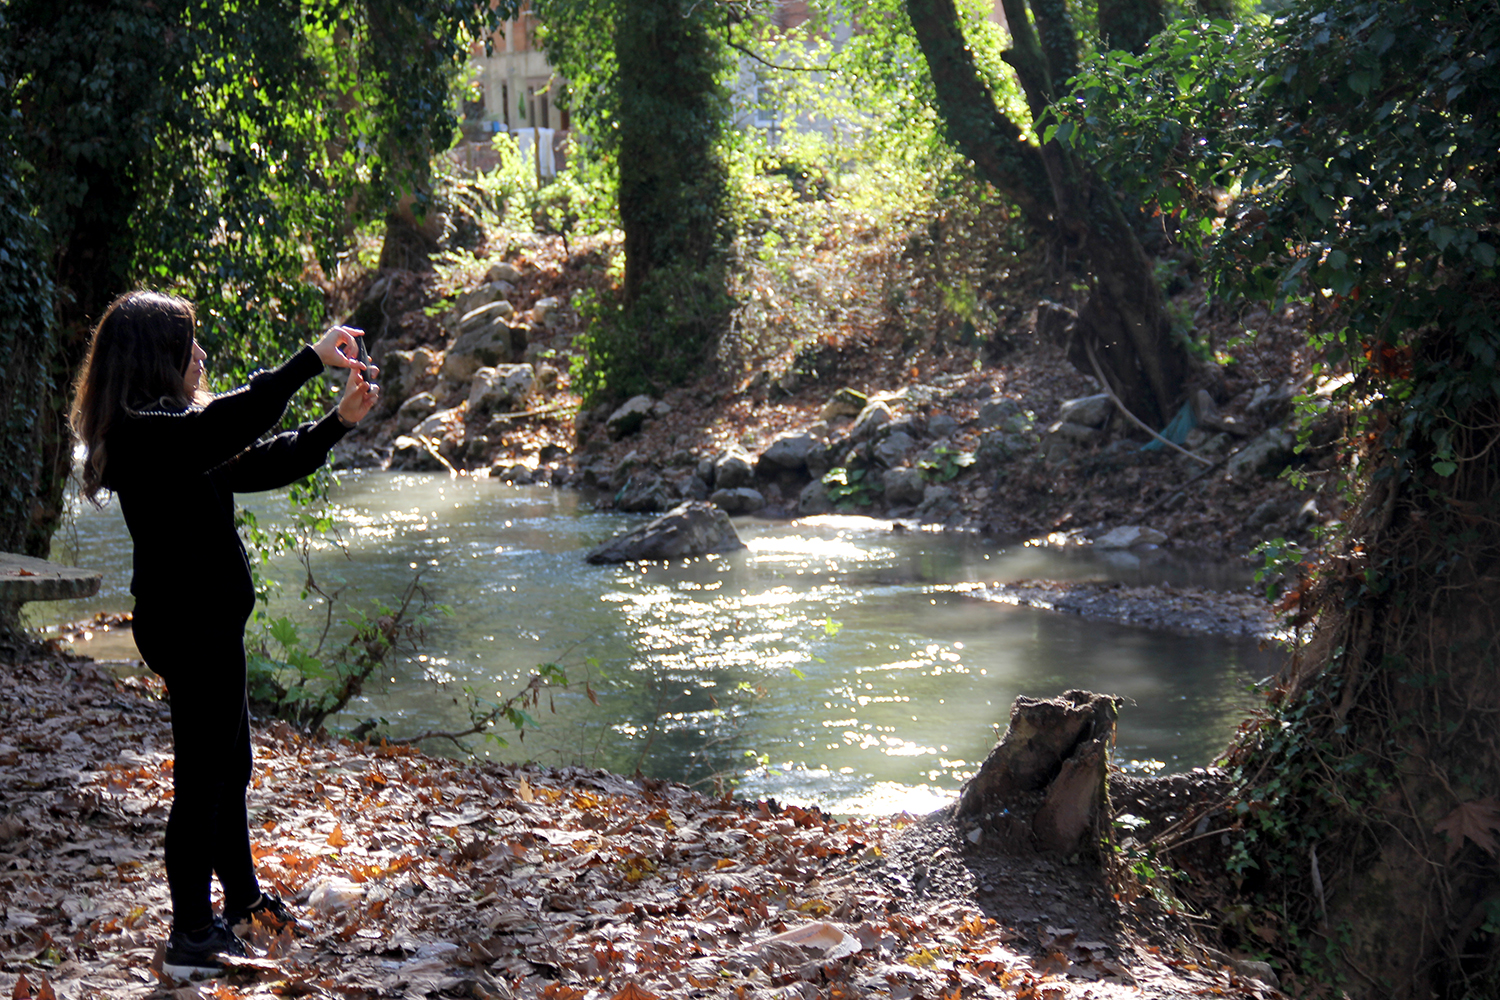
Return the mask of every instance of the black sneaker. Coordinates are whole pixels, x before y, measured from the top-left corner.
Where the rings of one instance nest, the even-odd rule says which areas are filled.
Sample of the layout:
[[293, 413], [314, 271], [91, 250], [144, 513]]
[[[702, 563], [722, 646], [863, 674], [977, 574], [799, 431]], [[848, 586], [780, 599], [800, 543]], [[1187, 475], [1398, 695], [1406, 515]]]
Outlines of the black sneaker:
[[293, 910], [279, 897], [274, 894], [262, 892], [258, 900], [250, 906], [231, 911], [226, 910], [224, 920], [229, 928], [237, 929], [256, 920], [269, 929], [278, 933], [289, 926], [300, 929], [303, 925]]
[[247, 953], [245, 947], [221, 917], [216, 917], [209, 926], [195, 932], [173, 931], [169, 937], [162, 965], [163, 974], [182, 980], [220, 975], [225, 970], [219, 956], [226, 955], [244, 957]]

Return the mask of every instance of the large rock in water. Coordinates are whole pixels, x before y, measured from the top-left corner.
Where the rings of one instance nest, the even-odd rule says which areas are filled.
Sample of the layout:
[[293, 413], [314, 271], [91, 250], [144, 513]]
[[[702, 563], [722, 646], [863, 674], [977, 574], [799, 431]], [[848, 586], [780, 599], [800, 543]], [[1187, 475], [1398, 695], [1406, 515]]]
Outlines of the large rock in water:
[[697, 557], [705, 554], [731, 551], [745, 547], [736, 532], [727, 513], [706, 502], [690, 501], [676, 507], [642, 527], [613, 538], [588, 552], [585, 561], [596, 564]]

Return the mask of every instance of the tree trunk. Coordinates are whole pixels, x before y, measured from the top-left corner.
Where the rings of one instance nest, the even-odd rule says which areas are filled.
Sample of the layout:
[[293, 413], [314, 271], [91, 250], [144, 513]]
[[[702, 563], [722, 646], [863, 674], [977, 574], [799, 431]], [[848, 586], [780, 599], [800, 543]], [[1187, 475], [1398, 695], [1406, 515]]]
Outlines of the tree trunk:
[[[1237, 750], [1245, 782], [1246, 822], [1258, 867], [1246, 893], [1305, 929], [1307, 951], [1326, 956], [1353, 996], [1391, 998], [1496, 996], [1500, 981], [1500, 864], [1500, 726], [1500, 498], [1500, 404], [1492, 399], [1467, 412], [1451, 443], [1459, 469], [1448, 477], [1402, 475], [1395, 461], [1385, 457], [1352, 523], [1346, 548], [1320, 575], [1322, 584], [1303, 606], [1322, 612], [1313, 637], [1278, 680], [1276, 720]], [[1414, 441], [1407, 470], [1431, 469], [1431, 445]]]
[[622, 291], [624, 308], [645, 369], [656, 368], [651, 381], [670, 385], [699, 372], [728, 319], [728, 251], [731, 235], [727, 217], [728, 173], [716, 149], [728, 118], [727, 96], [719, 81], [723, 66], [722, 46], [711, 30], [710, 9], [674, 0], [657, 0], [648, 4], [623, 5], [615, 17], [614, 44], [618, 67], [618, 203], [624, 238], [625, 268]]
[[[999, 111], [965, 44], [954, 0], [907, 0], [907, 9], [935, 85], [940, 110], [950, 139], [973, 161], [980, 176], [1017, 202], [1032, 225], [1057, 237], [1088, 274], [1089, 298], [1069, 332], [1069, 357], [1082, 372], [1095, 376], [1091, 354], [1127, 408], [1147, 423], [1162, 428], [1186, 397], [1192, 364], [1185, 348], [1173, 335], [1153, 266], [1113, 196], [1072, 149], [1053, 140], [1037, 150], [1022, 140], [1020, 130]], [[1076, 66], [1076, 38], [1061, 0], [1033, 0], [1035, 31], [1024, 0], [1004, 0], [1014, 45], [1005, 58], [1016, 69], [1034, 116], [1039, 117], [1054, 100]]]
[[1058, 698], [1043, 700], [1020, 696], [1013, 703], [1007, 733], [986, 758], [978, 773], [964, 786], [955, 817], [977, 823], [1003, 849], [1069, 854], [1095, 849], [1109, 826], [1107, 769], [1118, 713], [1118, 699], [1071, 689]]
[[671, 0], [622, 8], [615, 21], [615, 48], [619, 69], [619, 204], [625, 249], [624, 297], [628, 305], [640, 300], [656, 271], [666, 267], [722, 272], [726, 233], [723, 214], [727, 191], [727, 172], [713, 150], [725, 122], [724, 96], [716, 76], [718, 59], [703, 16], [690, 16], [685, 6]]

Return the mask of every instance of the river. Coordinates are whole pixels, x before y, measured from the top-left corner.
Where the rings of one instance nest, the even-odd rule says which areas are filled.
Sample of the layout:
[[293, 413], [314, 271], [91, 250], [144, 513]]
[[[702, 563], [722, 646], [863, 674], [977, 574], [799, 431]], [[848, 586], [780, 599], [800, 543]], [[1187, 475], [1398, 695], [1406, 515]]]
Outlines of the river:
[[[581, 559], [585, 550], [642, 518], [595, 511], [575, 492], [439, 475], [343, 473], [333, 495], [341, 546], [314, 552], [313, 571], [325, 591], [342, 585], [355, 606], [377, 599], [390, 603], [417, 573], [431, 598], [453, 610], [434, 622], [420, 657], [400, 661], [335, 724], [347, 728], [366, 718], [384, 718], [395, 735], [464, 724], [466, 686], [487, 698], [517, 692], [540, 662], [561, 663], [573, 683], [534, 713], [540, 726], [507, 746], [470, 740], [480, 756], [601, 767], [697, 783], [734, 781], [738, 794], [820, 805], [837, 813], [924, 812], [948, 800], [988, 752], [1016, 694], [1050, 696], [1073, 687], [1123, 695], [1117, 756], [1127, 768], [1176, 771], [1209, 763], [1258, 697], [1251, 685], [1274, 670], [1273, 655], [1244, 640], [1171, 635], [972, 599], [954, 589], [969, 582], [1093, 578], [1227, 587], [1243, 583], [1242, 570], [1205, 563], [1117, 559], [924, 531], [893, 533], [886, 522], [854, 517], [827, 517], [791, 523], [737, 520], [747, 551], [671, 565], [589, 566]], [[128, 608], [129, 541], [115, 504], [99, 512], [83, 505], [56, 543], [56, 557], [105, 571], [103, 590], [89, 601], [30, 605], [33, 622], [65, 621]], [[325, 613], [320, 602], [299, 599], [302, 568], [289, 556], [274, 563], [272, 575], [287, 582], [271, 608], [314, 629]], [[284, 495], [251, 496], [247, 505], [265, 527], [290, 520]]]

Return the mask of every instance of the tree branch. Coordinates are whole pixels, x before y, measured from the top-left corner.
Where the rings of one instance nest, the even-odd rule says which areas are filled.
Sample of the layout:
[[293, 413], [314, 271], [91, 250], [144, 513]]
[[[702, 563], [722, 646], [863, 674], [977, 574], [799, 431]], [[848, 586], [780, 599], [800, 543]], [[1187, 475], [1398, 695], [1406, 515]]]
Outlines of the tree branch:
[[1033, 227], [1042, 232], [1050, 230], [1053, 204], [1050, 181], [1039, 151], [1024, 139], [1021, 129], [1001, 112], [968, 47], [953, 0], [906, 0], [906, 9], [930, 72], [947, 138], [973, 162], [979, 176], [1017, 204]]
[[1125, 405], [1109, 384], [1095, 356], [1091, 345], [1085, 342], [1084, 346], [1097, 378], [1105, 392], [1124, 416], [1138, 427], [1163, 444], [1198, 462], [1211, 467], [1215, 462], [1191, 452], [1168, 440], [1134, 415]]
[[726, 37], [725, 41], [728, 46], [764, 65], [780, 71], [801, 72], [820, 72], [831, 71], [835, 68], [832, 62], [815, 66], [791, 66], [778, 64], [767, 59], [745, 46]]

